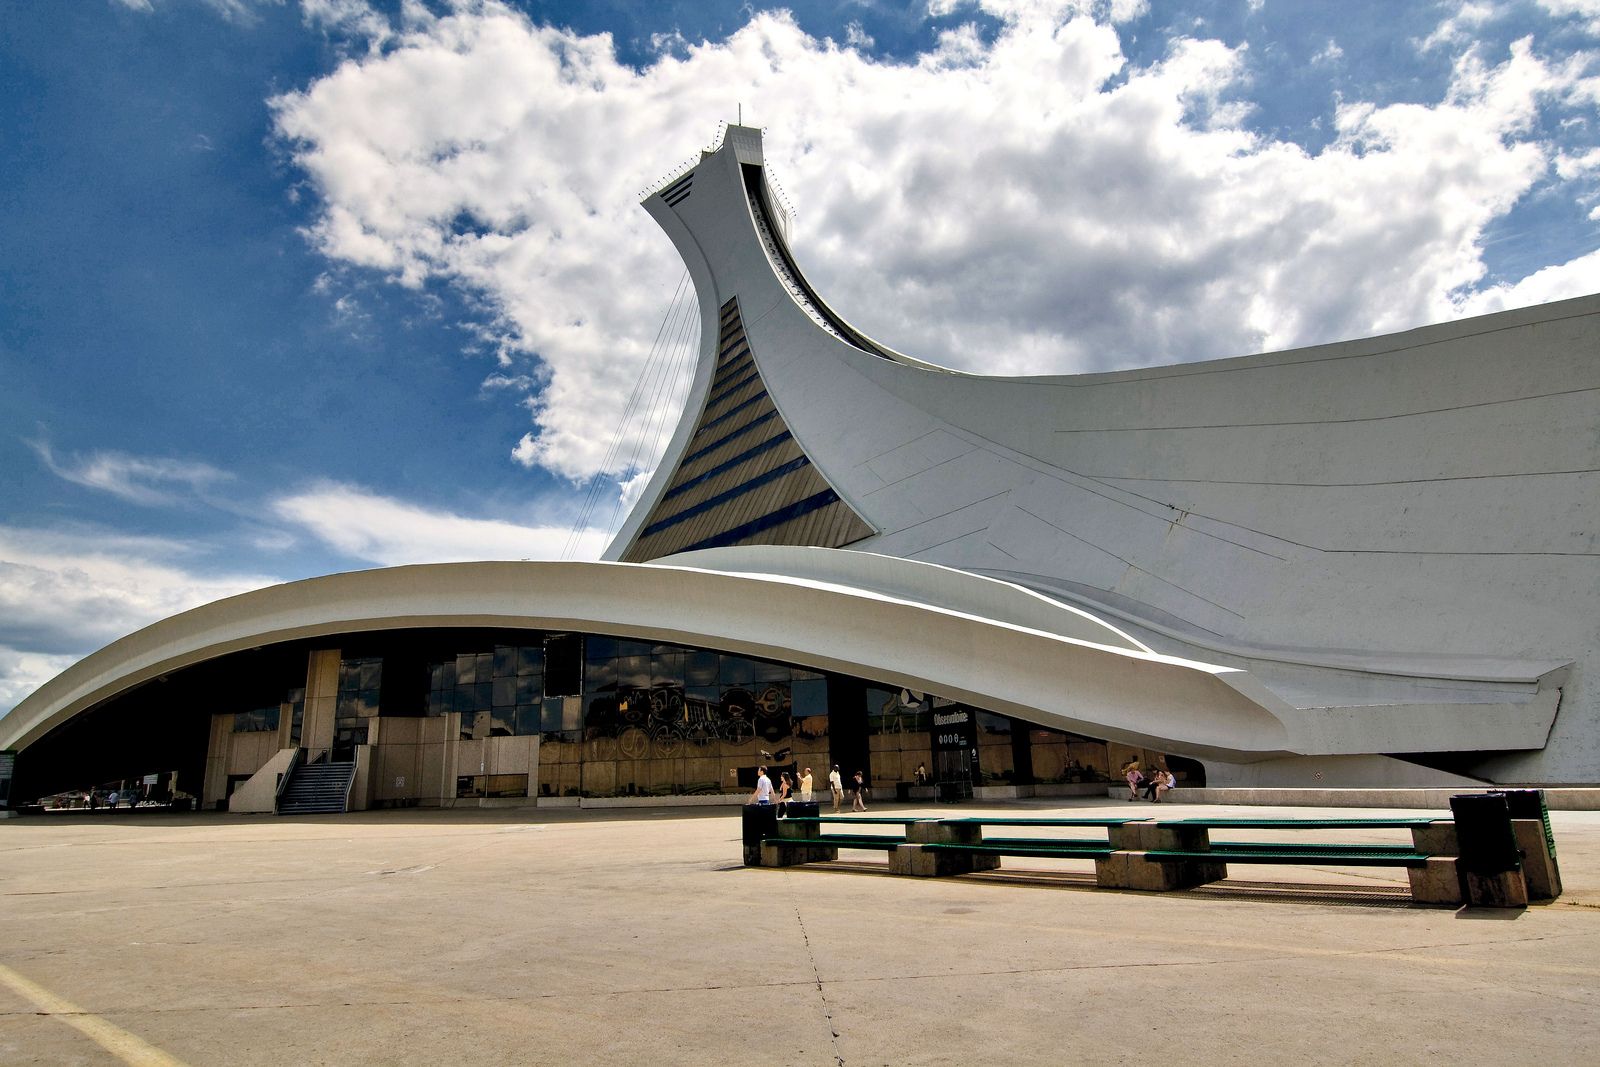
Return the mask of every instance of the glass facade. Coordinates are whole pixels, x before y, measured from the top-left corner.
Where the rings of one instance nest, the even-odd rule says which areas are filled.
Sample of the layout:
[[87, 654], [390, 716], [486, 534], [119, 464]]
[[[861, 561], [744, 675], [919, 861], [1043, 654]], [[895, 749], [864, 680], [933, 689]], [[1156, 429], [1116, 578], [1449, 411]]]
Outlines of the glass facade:
[[[541, 750], [540, 795], [628, 796], [715, 793], [749, 789], [740, 770], [762, 764], [794, 771], [806, 760], [816, 769], [827, 760], [827, 708], [824, 679], [820, 674], [764, 660], [682, 646], [593, 635], [586, 639], [582, 695], [583, 727], [581, 737], [546, 735]], [[543, 772], [545, 756], [553, 743], [566, 749], [553, 768], [576, 763], [582, 768], [575, 781], [569, 771]], [[796, 685], [801, 709], [796, 713]]]
[[383, 662], [381, 656], [341, 660], [340, 666], [332, 756], [337, 760], [353, 760], [355, 747], [368, 743], [370, 733], [367, 721], [380, 715], [380, 700]]
[[[830, 694], [829, 678], [816, 671], [734, 653], [598, 634], [524, 632], [430, 657], [424, 715], [453, 717], [454, 736], [462, 742], [537, 735], [536, 769], [528, 775], [464, 774], [457, 777], [457, 797], [634, 797], [748, 792], [757, 766], [766, 764], [773, 776], [810, 767], [819, 784], [832, 764], [862, 769], [877, 788], [955, 780], [977, 785], [1092, 784], [1110, 781], [1110, 756], [1106, 742], [1052, 730], [927, 694], [850, 679]], [[841, 715], [865, 726], [855, 747], [837, 745], [829, 724]], [[381, 680], [380, 662], [346, 661], [340, 678]]]
[[234, 713], [233, 732], [237, 733], [277, 731], [280, 723], [280, 709], [278, 705]]
[[[988, 785], [1091, 787], [1115, 780], [1125, 762], [1169, 766], [1188, 784], [1200, 784], [1204, 769], [1190, 761], [1051, 729], [927, 693], [733, 652], [611, 635], [491, 628], [428, 628], [347, 634], [236, 653], [179, 672], [85, 714], [75, 736], [118, 737], [102, 754], [107, 767], [137, 760], [159, 768], [175, 758], [190, 792], [220, 800], [227, 776], [253, 772], [263, 734], [275, 732], [317, 760], [332, 738], [331, 759], [368, 759], [371, 804], [433, 803], [465, 800], [559, 799], [749, 793], [759, 765], [795, 776], [809, 766], [823, 794], [828, 770], [836, 762], [848, 780], [859, 769], [884, 797], [895, 787], [954, 782]], [[332, 654], [337, 665], [335, 692], [308, 697], [317, 665]], [[185, 709], [195, 712], [180, 741], [151, 728]], [[208, 748], [208, 736], [245, 738], [238, 748]]]

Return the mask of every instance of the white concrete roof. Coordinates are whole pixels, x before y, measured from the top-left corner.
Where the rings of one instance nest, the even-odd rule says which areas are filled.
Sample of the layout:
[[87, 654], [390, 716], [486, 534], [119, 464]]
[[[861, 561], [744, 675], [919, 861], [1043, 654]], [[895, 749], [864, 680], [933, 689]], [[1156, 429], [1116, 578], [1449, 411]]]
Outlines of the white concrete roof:
[[[200, 607], [153, 624], [88, 656], [27, 698], [0, 721], [0, 748], [25, 747], [68, 718], [142, 682], [221, 655], [272, 643], [359, 631], [429, 627], [517, 627], [584, 630], [712, 647], [934, 692], [1037, 723], [1162, 748], [1242, 761], [1287, 753], [1288, 732], [1267, 708], [1245, 694], [1250, 680], [1242, 671], [1091, 641], [817, 578], [729, 573], [676, 566], [594, 563], [486, 562], [413, 566], [339, 574], [257, 590]], [[956, 583], [985, 582], [955, 574]], [[1109, 627], [1098, 636], [1119, 640]]]

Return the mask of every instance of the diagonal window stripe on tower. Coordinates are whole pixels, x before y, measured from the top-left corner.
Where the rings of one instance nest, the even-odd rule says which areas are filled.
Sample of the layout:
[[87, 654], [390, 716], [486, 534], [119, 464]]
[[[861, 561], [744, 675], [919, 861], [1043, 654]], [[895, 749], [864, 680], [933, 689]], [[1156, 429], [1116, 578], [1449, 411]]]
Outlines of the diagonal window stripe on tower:
[[642, 526], [640, 534], [621, 559], [636, 563], [691, 549], [743, 544], [767, 544], [839, 547], [871, 535], [874, 530], [837, 495], [814, 466], [774, 406], [751, 355], [736, 297], [721, 307], [718, 344], [719, 363], [698, 422], [673, 477]]

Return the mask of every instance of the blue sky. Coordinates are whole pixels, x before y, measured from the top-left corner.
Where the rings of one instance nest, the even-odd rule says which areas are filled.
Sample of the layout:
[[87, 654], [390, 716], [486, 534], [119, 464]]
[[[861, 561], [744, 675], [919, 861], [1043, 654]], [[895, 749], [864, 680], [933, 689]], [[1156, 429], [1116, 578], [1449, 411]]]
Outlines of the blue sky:
[[[881, 341], [921, 358], [988, 373], [1065, 373], [1218, 357], [1330, 341], [1600, 290], [1600, 0], [1504, 2], [933, 2], [584, 4], [327, 0], [86, 0], [10, 5], [0, 37], [0, 711], [103, 642], [179, 609], [276, 580], [427, 559], [559, 557], [592, 478], [601, 478], [600, 526], [640, 475], [609, 447], [683, 271], [637, 204], [637, 192], [712, 140], [737, 109], [766, 130], [772, 171], [797, 209], [794, 243], [803, 266], [839, 310]], [[620, 456], [646, 453], [660, 423], [638, 418], [622, 428]], [[579, 554], [597, 553], [604, 529], [581, 535]]]

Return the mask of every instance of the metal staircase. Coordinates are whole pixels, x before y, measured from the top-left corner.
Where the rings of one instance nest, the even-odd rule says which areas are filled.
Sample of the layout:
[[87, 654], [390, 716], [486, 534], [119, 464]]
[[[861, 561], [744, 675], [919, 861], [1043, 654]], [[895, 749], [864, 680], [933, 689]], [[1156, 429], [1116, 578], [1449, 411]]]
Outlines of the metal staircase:
[[277, 814], [286, 815], [346, 813], [349, 794], [356, 770], [355, 762], [319, 762], [307, 764], [300, 763], [292, 768], [290, 775], [278, 799]]

